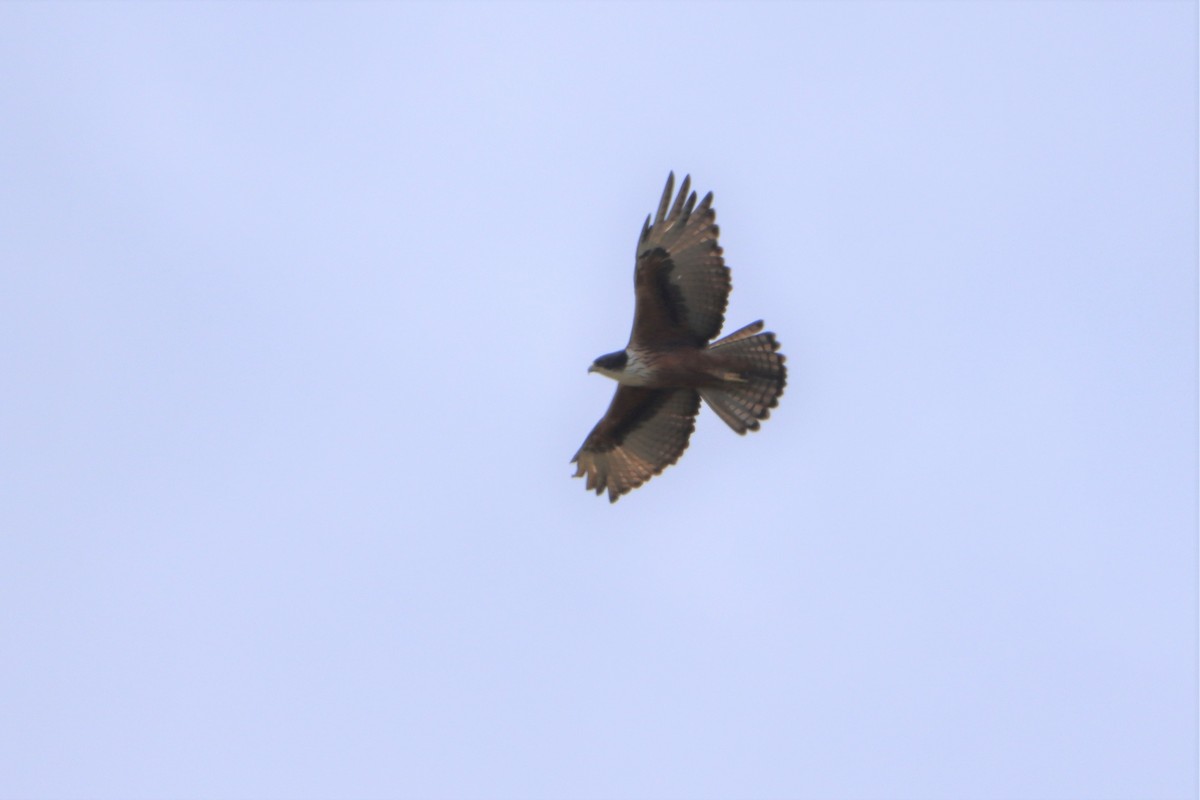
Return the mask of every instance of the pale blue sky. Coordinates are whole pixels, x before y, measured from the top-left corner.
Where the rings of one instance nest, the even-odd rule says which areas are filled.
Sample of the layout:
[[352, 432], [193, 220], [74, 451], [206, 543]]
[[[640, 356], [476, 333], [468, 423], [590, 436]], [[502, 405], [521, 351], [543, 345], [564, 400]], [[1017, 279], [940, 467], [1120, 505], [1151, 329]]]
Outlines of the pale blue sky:
[[[1189, 798], [1197, 794], [1197, 15], [1196, 3], [345, 4], [6, 3], [0, 10], [0, 798]], [[670, 169], [712, 192], [734, 283], [728, 326], [765, 318], [789, 357], [790, 387], [763, 431], [740, 439], [705, 408], [682, 462], [614, 506], [585, 492], [568, 461], [608, 403], [614, 384], [584, 370], [629, 336], [634, 240]]]

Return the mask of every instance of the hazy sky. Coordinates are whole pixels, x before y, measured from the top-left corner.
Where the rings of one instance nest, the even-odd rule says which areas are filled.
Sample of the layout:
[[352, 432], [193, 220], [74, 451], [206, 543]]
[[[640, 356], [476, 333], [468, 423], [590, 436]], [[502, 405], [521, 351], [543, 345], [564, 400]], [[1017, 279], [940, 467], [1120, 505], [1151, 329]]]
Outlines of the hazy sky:
[[[5, 3], [0, 6], [0, 735], [0, 798], [1189, 798], [1197, 793], [1197, 7], [1193, 2], [675, 3]], [[788, 392], [761, 432], [738, 438], [706, 408], [683, 460], [614, 506], [585, 492], [568, 461], [608, 404], [615, 385], [585, 368], [629, 337], [634, 241], [670, 170], [713, 192], [733, 284], [726, 330], [763, 317], [790, 359]]]

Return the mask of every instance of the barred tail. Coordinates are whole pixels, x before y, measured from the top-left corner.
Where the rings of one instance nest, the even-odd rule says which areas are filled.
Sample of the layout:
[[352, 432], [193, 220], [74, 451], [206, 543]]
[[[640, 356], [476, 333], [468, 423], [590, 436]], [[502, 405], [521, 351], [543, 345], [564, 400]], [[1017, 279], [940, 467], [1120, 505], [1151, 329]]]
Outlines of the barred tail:
[[778, 352], [779, 346], [772, 332], [760, 333], [764, 323], [759, 320], [711, 344], [707, 350], [715, 357], [717, 369], [723, 380], [720, 385], [700, 389], [701, 398], [736, 432], [743, 435], [747, 430], [757, 430], [761, 421], [769, 416], [769, 409], [776, 406], [786, 384], [785, 357]]

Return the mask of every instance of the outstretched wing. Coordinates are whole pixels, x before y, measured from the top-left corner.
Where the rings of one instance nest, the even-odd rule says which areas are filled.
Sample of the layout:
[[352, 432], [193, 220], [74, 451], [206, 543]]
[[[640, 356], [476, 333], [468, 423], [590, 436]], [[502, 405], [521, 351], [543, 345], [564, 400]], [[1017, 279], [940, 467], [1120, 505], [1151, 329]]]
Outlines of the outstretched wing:
[[572, 460], [578, 467], [574, 477], [587, 476], [587, 488], [599, 494], [607, 488], [610, 502], [614, 502], [623, 494], [641, 485], [677, 460], [686, 448], [692, 431], [700, 400], [698, 393], [692, 389], [662, 390], [620, 385], [606, 413], [594, 428]]
[[710, 192], [696, 206], [696, 193], [690, 192], [690, 175], [684, 178], [674, 204], [670, 203], [675, 178], [671, 172], [652, 224], [648, 215], [639, 239], [635, 272], [635, 317], [630, 342], [631, 346], [652, 347], [656, 345], [687, 344], [702, 346], [717, 335], [721, 328], [731, 286], [730, 273], [723, 260]]

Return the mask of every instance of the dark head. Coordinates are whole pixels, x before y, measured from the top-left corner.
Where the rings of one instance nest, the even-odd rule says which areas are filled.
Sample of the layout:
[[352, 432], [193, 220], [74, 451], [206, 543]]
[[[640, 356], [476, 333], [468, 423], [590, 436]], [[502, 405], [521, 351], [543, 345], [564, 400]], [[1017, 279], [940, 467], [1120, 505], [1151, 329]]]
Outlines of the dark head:
[[623, 371], [628, 360], [628, 355], [625, 350], [621, 350], [598, 357], [588, 369], [589, 372], [598, 372], [611, 377]]

